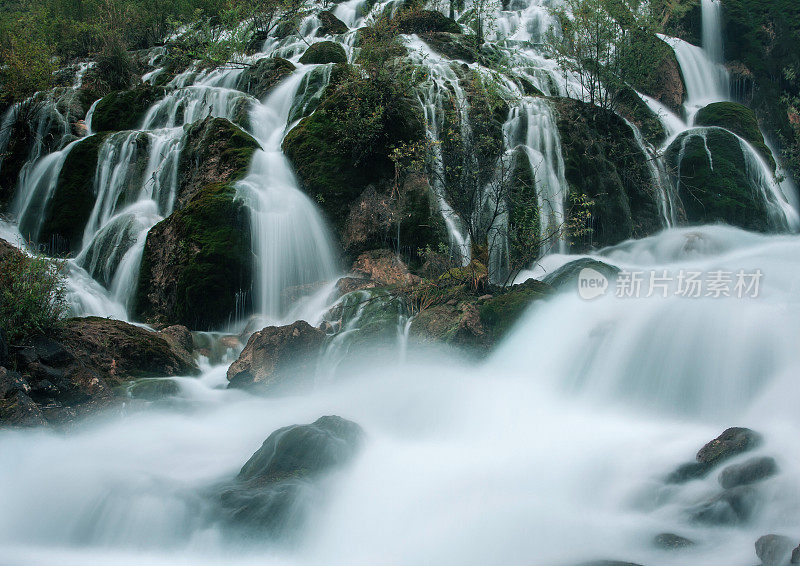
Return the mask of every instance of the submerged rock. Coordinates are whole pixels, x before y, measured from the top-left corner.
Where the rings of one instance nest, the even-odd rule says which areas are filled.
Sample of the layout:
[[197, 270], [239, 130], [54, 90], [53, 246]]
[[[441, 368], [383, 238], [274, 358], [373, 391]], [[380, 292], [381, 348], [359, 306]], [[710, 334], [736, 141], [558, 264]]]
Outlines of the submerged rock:
[[291, 377], [293, 384], [312, 381], [315, 373], [318, 353], [325, 340], [325, 333], [303, 321], [298, 321], [290, 325], [281, 327], [271, 326], [253, 334], [239, 357], [230, 367], [227, 372], [229, 388], [252, 388], [256, 385], [259, 389], [268, 390], [274, 389]]
[[740, 464], [732, 465], [724, 468], [719, 477], [719, 481], [722, 487], [726, 489], [732, 488], [741, 485], [748, 485], [766, 479], [775, 475], [778, 471], [778, 467], [774, 458], [770, 457], [754, 457]]
[[696, 507], [691, 513], [692, 519], [700, 523], [712, 525], [736, 525], [746, 523], [752, 515], [757, 503], [757, 493], [751, 486], [740, 486], [732, 489], [727, 490]]
[[661, 533], [654, 538], [654, 545], [665, 550], [677, 550], [694, 546], [695, 542], [689, 539], [673, 533]]
[[218, 500], [226, 521], [246, 534], [284, 538], [297, 535], [311, 507], [311, 503], [321, 495], [321, 481], [325, 475], [340, 469], [352, 461], [361, 445], [364, 433], [359, 425], [337, 416], [324, 416], [311, 424], [289, 426], [273, 432], [247, 462], [233, 481], [223, 487]]
[[611, 281], [615, 281], [620, 270], [615, 266], [610, 265], [601, 261], [590, 258], [581, 258], [568, 263], [548, 274], [543, 278], [543, 282], [557, 289], [565, 288], [569, 286], [577, 287], [581, 272], [585, 269], [591, 269], [601, 274]]
[[332, 41], [321, 41], [312, 44], [308, 47], [305, 53], [300, 57], [299, 62], [304, 64], [347, 63], [347, 56], [345, 50], [341, 45]]
[[764, 566], [783, 566], [789, 558], [798, 540], [781, 535], [769, 534], [761, 537], [755, 543], [755, 550], [758, 557], [762, 562]]
[[667, 477], [667, 483], [684, 483], [690, 480], [704, 477], [717, 465], [735, 456], [757, 447], [761, 442], [761, 435], [747, 428], [733, 427], [724, 431], [720, 436], [703, 446], [697, 454], [696, 461], [681, 465]]

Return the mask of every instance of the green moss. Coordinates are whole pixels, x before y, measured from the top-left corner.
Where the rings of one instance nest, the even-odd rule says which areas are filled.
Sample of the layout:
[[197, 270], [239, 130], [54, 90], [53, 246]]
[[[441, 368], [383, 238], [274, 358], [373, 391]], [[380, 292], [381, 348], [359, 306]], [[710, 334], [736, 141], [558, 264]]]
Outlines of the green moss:
[[509, 205], [508, 232], [510, 264], [516, 266], [530, 258], [531, 249], [538, 249], [541, 225], [540, 210], [536, 187], [535, 175], [527, 156], [523, 150], [518, 149], [514, 157], [514, 168], [512, 172]]
[[552, 293], [552, 288], [548, 285], [534, 279], [530, 279], [523, 284], [514, 286], [492, 297], [479, 306], [480, 319], [486, 331], [490, 335], [492, 340], [496, 341], [505, 336], [533, 301], [547, 297]]
[[638, 127], [644, 139], [655, 147], [660, 147], [666, 139], [666, 132], [661, 121], [650, 109], [647, 105], [636, 93], [633, 89], [626, 88], [619, 94], [617, 111], [632, 123]]
[[632, 131], [622, 118], [612, 113], [579, 101], [568, 99], [556, 99], [555, 105], [565, 164], [565, 176], [574, 195], [582, 195], [595, 203], [590, 207], [592, 233], [572, 243], [574, 250], [610, 245], [632, 238], [638, 238], [654, 233], [661, 228], [660, 214], [651, 177], [646, 162], [647, 158], [637, 143]]
[[247, 175], [254, 152], [261, 147], [253, 137], [226, 119], [209, 117], [204, 120], [195, 123], [187, 128], [179, 162], [178, 175], [180, 182], [177, 198], [177, 207], [185, 206], [203, 187], [213, 183], [228, 183], [238, 181]]
[[295, 66], [288, 60], [278, 57], [261, 59], [244, 71], [239, 78], [237, 88], [259, 99], [261, 99], [279, 82], [295, 70]]
[[44, 221], [38, 236], [39, 243], [50, 244], [55, 252], [71, 251], [75, 252], [80, 249], [84, 230], [96, 200], [93, 183], [96, 170], [99, 150], [106, 136], [99, 134], [87, 138], [76, 144], [69, 152], [60, 173], [55, 191], [46, 208]]
[[735, 90], [755, 112], [764, 130], [777, 138], [781, 136], [791, 139], [793, 134], [782, 95], [786, 93], [795, 96], [800, 95], [800, 81], [787, 79], [784, 75], [784, 69], [791, 68], [800, 69], [800, 4], [795, 0], [725, 0], [723, 14], [723, 40], [726, 58], [744, 80], [733, 84]]
[[[724, 222], [747, 229], [765, 231], [769, 229], [771, 224], [764, 200], [757, 193], [748, 179], [745, 158], [738, 139], [726, 130], [719, 128], [709, 128], [702, 130], [693, 130], [680, 135], [668, 148], [666, 158], [672, 169], [676, 171], [678, 194], [689, 222], [703, 224], [717, 222]], [[710, 152], [713, 163], [709, 158]]]
[[165, 95], [166, 90], [161, 87], [142, 86], [132, 90], [114, 92], [102, 98], [95, 108], [92, 120], [92, 129], [97, 132], [131, 130], [139, 128], [144, 117], [150, 106]]
[[414, 9], [401, 11], [394, 19], [398, 32], [404, 34], [421, 34], [429, 32], [445, 32], [458, 34], [462, 32], [461, 28], [457, 22], [438, 11], [432, 10], [423, 10]]
[[765, 143], [756, 116], [752, 110], [740, 104], [732, 102], [719, 102], [710, 104], [699, 111], [695, 118], [695, 125], [700, 126], [715, 126], [724, 128], [740, 136], [756, 148], [767, 161], [774, 171], [776, 166], [774, 158]]
[[345, 50], [340, 44], [330, 41], [322, 41], [313, 44], [308, 47], [306, 51], [299, 60], [300, 63], [305, 64], [347, 63], [347, 56]]
[[237, 190], [230, 184], [219, 183], [206, 186], [185, 206], [154, 227], [148, 235], [141, 270], [137, 295], [136, 314], [144, 319], [184, 325], [198, 329], [217, 328], [227, 323], [237, 307], [237, 294], [250, 290], [252, 283], [252, 260], [248, 209], [235, 198]]
[[624, 74], [628, 77], [632, 87], [638, 91], [658, 100], [676, 112], [680, 112], [685, 96], [685, 89], [679, 63], [673, 49], [666, 43], [653, 34], [637, 33], [632, 36], [633, 46], [632, 57], [627, 59], [622, 63], [625, 67]]
[[[313, 114], [305, 118], [288, 133], [283, 143], [283, 149], [298, 174], [307, 193], [320, 204], [332, 224], [341, 232], [348, 215], [350, 206], [370, 183], [386, 182], [393, 177], [394, 165], [390, 158], [391, 148], [401, 143], [417, 141], [424, 136], [424, 128], [420, 110], [413, 100], [402, 98], [387, 101], [384, 93], [368, 81], [353, 83], [349, 82], [328, 95]], [[341, 142], [345, 135], [352, 136], [354, 123], [369, 124], [372, 143], [360, 146], [358, 155], [354, 155], [355, 146]], [[376, 107], [382, 112], [376, 116]]]

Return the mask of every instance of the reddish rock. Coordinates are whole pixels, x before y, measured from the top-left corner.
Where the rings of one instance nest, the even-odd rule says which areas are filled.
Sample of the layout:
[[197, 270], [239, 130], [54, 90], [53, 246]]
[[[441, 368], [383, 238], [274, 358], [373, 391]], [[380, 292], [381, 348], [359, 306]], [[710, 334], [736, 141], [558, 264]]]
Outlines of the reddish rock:
[[316, 368], [317, 356], [327, 336], [322, 330], [313, 327], [304, 321], [298, 321], [290, 325], [279, 327], [271, 326], [253, 334], [237, 360], [228, 369], [229, 388], [251, 388], [255, 386], [263, 388], [272, 388], [284, 382], [288, 377], [294, 377], [299, 381], [307, 381], [312, 379]]
[[380, 285], [387, 285], [410, 284], [420, 279], [410, 273], [406, 265], [390, 250], [375, 250], [361, 254], [352, 266], [353, 274], [373, 281]]

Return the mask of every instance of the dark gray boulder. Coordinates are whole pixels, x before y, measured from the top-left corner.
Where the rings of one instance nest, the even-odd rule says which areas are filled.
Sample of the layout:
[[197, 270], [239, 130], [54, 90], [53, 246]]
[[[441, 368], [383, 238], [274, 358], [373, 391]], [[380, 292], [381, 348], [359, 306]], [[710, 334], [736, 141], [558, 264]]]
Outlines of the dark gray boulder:
[[327, 474], [341, 468], [353, 460], [362, 442], [363, 432], [359, 425], [337, 416], [323, 416], [312, 424], [288, 426], [273, 432], [247, 462], [233, 481], [222, 489], [219, 499], [225, 521], [245, 536], [267, 536], [275, 538], [291, 538], [303, 524], [309, 510], [309, 503], [322, 496], [321, 480]]
[[697, 454], [695, 462], [687, 463], [680, 466], [666, 478], [667, 483], [680, 484], [691, 480], [705, 477], [719, 464], [733, 457], [753, 449], [760, 445], [762, 436], [748, 428], [733, 427], [724, 431], [720, 436], [703, 446]]

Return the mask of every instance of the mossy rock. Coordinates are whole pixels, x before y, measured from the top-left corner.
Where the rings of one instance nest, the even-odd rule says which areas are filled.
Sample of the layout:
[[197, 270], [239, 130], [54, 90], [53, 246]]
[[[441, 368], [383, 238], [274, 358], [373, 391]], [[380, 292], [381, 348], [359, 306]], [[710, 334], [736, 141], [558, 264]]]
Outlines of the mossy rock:
[[624, 88], [618, 96], [618, 104], [617, 111], [638, 128], [645, 140], [655, 147], [661, 147], [667, 137], [667, 133], [660, 119], [646, 104], [633, 89]]
[[695, 126], [715, 126], [724, 128], [738, 135], [750, 143], [764, 158], [774, 172], [776, 165], [774, 158], [770, 150], [765, 143], [764, 138], [759, 127], [758, 121], [753, 111], [745, 106], [734, 102], [717, 102], [708, 105], [699, 111], [695, 117]]
[[179, 184], [176, 205], [177, 209], [183, 207], [204, 187], [211, 184], [236, 182], [246, 176], [255, 151], [260, 149], [258, 142], [250, 135], [227, 119], [208, 117], [187, 127], [179, 161], [178, 172]]
[[[669, 2], [671, 9], [665, 27], [665, 33], [672, 36], [680, 38], [694, 45], [700, 46], [702, 42], [702, 13], [700, 0], [690, 0], [682, 2]], [[663, 5], [669, 0], [657, 0], [656, 9], [663, 9]]]
[[528, 281], [501, 291], [483, 302], [478, 309], [481, 321], [493, 344], [503, 338], [516, 323], [530, 304], [537, 300], [544, 299], [552, 294], [552, 289], [548, 284], [530, 278]]
[[281, 80], [293, 72], [296, 68], [294, 64], [287, 60], [279, 57], [261, 59], [251, 66], [246, 69], [240, 76], [237, 84], [237, 88], [259, 99], [263, 99], [271, 89], [275, 87]]
[[662, 225], [656, 191], [647, 164], [647, 157], [637, 142], [631, 129], [622, 118], [609, 111], [573, 99], [554, 99], [557, 123], [562, 144], [566, 178], [573, 196], [579, 195], [591, 200], [591, 233], [571, 241], [573, 250], [578, 251], [615, 244], [628, 239], [644, 237], [660, 230]]
[[135, 309], [136, 316], [144, 320], [167, 324], [181, 324], [193, 329], [204, 330], [218, 328], [230, 322], [242, 295], [252, 290], [253, 260], [251, 250], [249, 209], [236, 198], [236, 188], [231, 184], [220, 183], [204, 187], [183, 207], [155, 226], [148, 234], [141, 266]]
[[644, 34], [640, 33], [632, 36], [633, 43], [637, 56], [631, 62], [633, 66], [626, 73], [632, 77], [631, 86], [637, 90], [657, 100], [675, 112], [680, 113], [686, 94], [686, 90], [681, 69], [674, 51], [669, 45], [653, 34]]
[[429, 32], [420, 36], [432, 50], [448, 58], [463, 61], [469, 63], [473, 63], [477, 61], [479, 57], [478, 45], [473, 36], [467, 36], [461, 33], [441, 32]]
[[78, 251], [81, 247], [84, 230], [92, 211], [96, 198], [94, 191], [94, 178], [97, 166], [99, 150], [105, 140], [105, 135], [97, 134], [80, 141], [69, 152], [60, 173], [55, 191], [45, 210], [45, 218], [38, 235], [38, 241], [43, 244], [49, 244], [54, 252]]
[[104, 97], [98, 102], [92, 117], [92, 129], [97, 132], [130, 130], [139, 129], [149, 108], [157, 101], [165, 96], [167, 90], [162, 87], [142, 86], [131, 90], [114, 92]]
[[680, 135], [668, 148], [665, 158], [671, 170], [675, 172], [675, 180], [681, 202], [688, 222], [700, 224], [723, 222], [750, 230], [769, 231], [774, 225], [770, 218], [767, 207], [757, 188], [752, 187], [747, 174], [747, 164], [739, 139], [725, 129], [713, 127], [691, 130]]
[[180, 387], [177, 382], [171, 379], [155, 378], [147, 378], [134, 381], [128, 384], [124, 389], [124, 394], [128, 397], [132, 399], [148, 401], [157, 401], [179, 395], [180, 391]]
[[[368, 100], [354, 97], [353, 90], [339, 88], [327, 96], [313, 114], [303, 119], [286, 135], [282, 148], [296, 170], [306, 192], [317, 201], [339, 233], [343, 232], [351, 205], [362, 193], [368, 185], [386, 183], [393, 177], [394, 166], [390, 158], [391, 148], [405, 142], [417, 141], [424, 137], [424, 125], [421, 110], [415, 100], [403, 98], [387, 103], [374, 137], [376, 141], [358, 162], [353, 159], [352, 148], [341, 143], [342, 131], [347, 125], [342, 121], [368, 119], [374, 114], [374, 103], [381, 103], [380, 92], [367, 93], [376, 98]], [[359, 89], [368, 88], [365, 83]]]
[[321, 23], [320, 30], [319, 30], [322, 35], [340, 35], [346, 33], [349, 29], [345, 23], [335, 16], [331, 10], [325, 10], [319, 13], [318, 17]]
[[422, 34], [430, 32], [444, 32], [457, 34], [462, 33], [461, 27], [457, 22], [438, 11], [432, 10], [425, 10], [414, 9], [402, 11], [393, 19], [399, 33], [404, 34]]
[[299, 62], [303, 64], [316, 64], [339, 63], [347, 63], [347, 56], [345, 50], [341, 45], [332, 41], [321, 41], [313, 44], [308, 47], [304, 54], [300, 57]]

